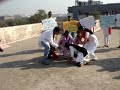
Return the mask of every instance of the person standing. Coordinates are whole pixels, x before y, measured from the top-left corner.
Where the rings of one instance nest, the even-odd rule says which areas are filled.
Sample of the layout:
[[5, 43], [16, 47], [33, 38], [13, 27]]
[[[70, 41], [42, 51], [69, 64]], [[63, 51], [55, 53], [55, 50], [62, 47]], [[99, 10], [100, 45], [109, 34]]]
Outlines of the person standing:
[[52, 18], [52, 12], [50, 10], [48, 13], [48, 18]]
[[109, 47], [109, 44], [110, 32], [111, 27], [107, 27], [103, 28], [104, 40], [104, 47]]
[[48, 56], [50, 51], [50, 45], [54, 47], [59, 49], [59, 48], [58, 44], [54, 43], [54, 40], [53, 42], [54, 35], [58, 35], [60, 30], [60, 28], [58, 27], [56, 27], [52, 30], [46, 30], [42, 32], [39, 38], [39, 45], [44, 47], [44, 59], [42, 60], [42, 64], [49, 65], [49, 60]]
[[[71, 35], [74, 39], [75, 35], [75, 32], [71, 32]], [[71, 21], [71, 16], [68, 16], [67, 20], [70, 21]]]
[[[109, 25], [108, 27], [104, 27], [103, 29], [104, 39], [104, 47], [109, 47], [109, 40], [112, 29]], [[105, 15], [106, 16], [110, 15], [106, 10]]]

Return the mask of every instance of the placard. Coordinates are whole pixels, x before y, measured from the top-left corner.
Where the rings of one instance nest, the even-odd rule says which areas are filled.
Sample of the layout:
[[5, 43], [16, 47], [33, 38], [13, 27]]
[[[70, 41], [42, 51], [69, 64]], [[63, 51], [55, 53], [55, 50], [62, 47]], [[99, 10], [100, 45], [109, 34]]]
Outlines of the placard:
[[51, 19], [46, 19], [42, 20], [43, 28], [43, 30], [53, 30], [57, 25], [56, 18], [49, 18]]
[[116, 27], [120, 27], [120, 14], [116, 14]]
[[80, 24], [86, 28], [90, 29], [95, 26], [95, 20], [93, 16], [90, 16], [79, 20]]
[[107, 16], [100, 16], [100, 25], [102, 28], [111, 27], [109, 26], [114, 27], [115, 27], [115, 15], [109, 15]]
[[78, 29], [77, 25], [77, 21], [75, 20], [70, 20], [72, 21], [63, 22], [63, 26], [64, 30], [67, 30], [71, 32], [76, 32]]

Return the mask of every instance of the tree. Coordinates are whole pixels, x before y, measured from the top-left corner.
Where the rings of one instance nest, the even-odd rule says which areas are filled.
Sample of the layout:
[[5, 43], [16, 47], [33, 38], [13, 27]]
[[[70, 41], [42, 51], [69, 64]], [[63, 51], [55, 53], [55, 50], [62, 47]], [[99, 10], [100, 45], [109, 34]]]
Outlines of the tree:
[[99, 11], [95, 11], [90, 14], [94, 16], [96, 20], [99, 19], [100, 19], [100, 17], [101, 13]]
[[36, 23], [41, 23], [41, 21], [47, 17], [47, 15], [45, 11], [43, 10], [38, 10], [34, 15], [28, 18], [29, 17], [24, 17], [12, 19], [3, 21], [0, 22], [0, 27], [14, 26], [19, 25], [29, 24]]
[[41, 23], [42, 19], [45, 19], [47, 16], [46, 12], [43, 10], [38, 10], [34, 15], [29, 18], [29, 22], [32, 23]]

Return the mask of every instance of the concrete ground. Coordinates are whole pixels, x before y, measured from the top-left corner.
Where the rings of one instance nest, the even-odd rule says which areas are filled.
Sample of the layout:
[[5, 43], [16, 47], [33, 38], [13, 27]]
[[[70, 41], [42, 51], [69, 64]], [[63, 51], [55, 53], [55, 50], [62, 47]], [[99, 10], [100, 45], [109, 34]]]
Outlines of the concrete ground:
[[33, 38], [31, 39], [16, 43], [11, 45], [11, 47], [6, 49], [2, 54], [0, 51], [0, 90], [120, 90], [120, 49], [116, 48], [119, 44], [119, 41], [120, 29], [114, 29], [112, 34], [111, 37], [110, 44], [110, 48], [106, 48], [102, 47], [103, 45], [103, 35], [102, 31], [97, 32], [96, 35], [98, 37], [100, 45], [98, 49], [96, 51], [96, 55], [98, 56], [99, 60], [95, 62], [92, 62], [91, 65], [87, 65], [82, 67], [77, 67], [71, 64], [68, 64], [66, 60], [64, 60], [60, 57], [58, 61], [52, 61], [50, 65], [49, 66], [45, 66], [38, 62], [42, 60], [43, 53], [42, 50], [40, 50], [37, 43], [38, 41], [38, 37]]

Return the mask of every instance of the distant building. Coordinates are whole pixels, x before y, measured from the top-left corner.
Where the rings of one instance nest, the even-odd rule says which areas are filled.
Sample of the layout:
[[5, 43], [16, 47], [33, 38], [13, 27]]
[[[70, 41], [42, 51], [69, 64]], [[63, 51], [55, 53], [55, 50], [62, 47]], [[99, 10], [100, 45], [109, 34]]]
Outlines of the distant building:
[[83, 1], [75, 0], [75, 6], [69, 7], [68, 8], [68, 14], [74, 15], [72, 17], [77, 20], [81, 18], [85, 17], [92, 13], [92, 12], [97, 11], [101, 13], [101, 15], [104, 15], [105, 13], [114, 14], [120, 14], [120, 3], [115, 3], [107, 4], [103, 4], [101, 3], [103, 2], [99, 1], [88, 0], [88, 2]]
[[13, 21], [14, 17], [12, 16], [0, 16], [0, 20], [2, 21], [3, 20], [11, 20], [12, 19]]
[[4, 16], [0, 16], [0, 21], [4, 20]]
[[75, 0], [75, 4], [76, 6], [80, 6], [93, 5], [100, 5], [104, 2], [98, 1], [88, 0], [88, 3], [87, 1], [83, 1]]

